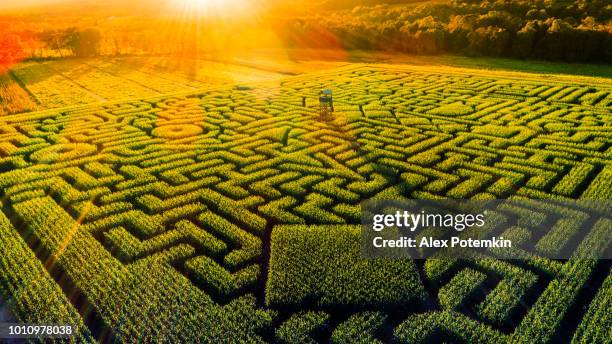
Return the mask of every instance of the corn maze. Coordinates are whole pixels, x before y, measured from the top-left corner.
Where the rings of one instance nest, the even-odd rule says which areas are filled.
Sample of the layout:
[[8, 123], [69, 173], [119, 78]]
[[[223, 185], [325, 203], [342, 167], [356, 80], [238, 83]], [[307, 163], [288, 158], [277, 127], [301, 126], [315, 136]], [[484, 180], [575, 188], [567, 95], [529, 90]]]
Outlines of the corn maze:
[[143, 98], [212, 86], [229, 85], [246, 81], [256, 81], [276, 79], [285, 76], [283, 72], [264, 71], [234, 64], [200, 60], [176, 61], [170, 58], [156, 57], [145, 58], [129, 57], [128, 58], [106, 59], [96, 58], [55, 60], [39, 62], [33, 61], [23, 62], [13, 66], [5, 73], [0, 73], [0, 116], [46, 109], [126, 99]]
[[[0, 295], [16, 320], [30, 323], [73, 323], [78, 329], [74, 342], [177, 342], [383, 343], [468, 342], [488, 343], [605, 342], [610, 339], [612, 278], [610, 261], [584, 260], [557, 261], [536, 257], [524, 260], [361, 260], [359, 249], [360, 201], [367, 199], [428, 198], [489, 199], [514, 197], [562, 199], [612, 199], [612, 84], [604, 82], [596, 85], [500, 77], [494, 73], [466, 74], [380, 66], [356, 65], [320, 73], [286, 78], [276, 87], [257, 84], [210, 89], [92, 106], [80, 106], [0, 117]], [[335, 107], [333, 122], [318, 120], [318, 91], [333, 88]], [[577, 228], [570, 220], [559, 232], [554, 247]]]

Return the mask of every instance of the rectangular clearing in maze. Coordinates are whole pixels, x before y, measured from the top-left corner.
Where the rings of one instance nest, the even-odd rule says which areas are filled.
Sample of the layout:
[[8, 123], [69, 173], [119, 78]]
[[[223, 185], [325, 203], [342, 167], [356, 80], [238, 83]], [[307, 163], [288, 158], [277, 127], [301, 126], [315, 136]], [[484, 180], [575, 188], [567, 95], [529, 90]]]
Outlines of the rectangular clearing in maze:
[[[360, 202], [370, 199], [499, 199], [514, 197], [564, 200], [612, 198], [612, 86], [607, 80], [591, 85], [538, 78], [523, 80], [486, 72], [471, 75], [430, 70], [363, 65], [283, 79], [280, 85], [254, 84], [90, 106], [74, 107], [0, 117], [0, 294], [18, 321], [75, 325], [75, 342], [167, 339], [171, 341], [213, 342], [220, 337], [249, 342], [287, 338], [306, 341], [314, 335], [345, 339], [354, 328], [366, 329], [370, 341], [394, 338], [402, 342], [425, 341], [439, 333], [450, 333], [460, 340], [543, 342], [564, 338], [602, 339], [606, 336], [598, 316], [609, 309], [610, 263], [604, 260], [556, 260], [537, 255], [523, 261], [487, 258], [389, 262], [405, 279], [385, 275], [385, 264], [364, 263], [354, 275], [341, 275], [359, 256]], [[325, 87], [334, 90], [334, 121], [319, 121], [318, 92]], [[291, 298], [281, 280], [303, 278], [300, 297]], [[336, 267], [311, 247], [328, 247], [330, 256], [340, 255]], [[376, 287], [389, 278], [405, 295]], [[356, 243], [345, 251], [334, 251], [344, 240]], [[322, 278], [328, 288], [321, 290], [313, 278]], [[280, 247], [277, 241], [293, 239], [292, 246]], [[369, 307], [368, 296], [377, 300]]]

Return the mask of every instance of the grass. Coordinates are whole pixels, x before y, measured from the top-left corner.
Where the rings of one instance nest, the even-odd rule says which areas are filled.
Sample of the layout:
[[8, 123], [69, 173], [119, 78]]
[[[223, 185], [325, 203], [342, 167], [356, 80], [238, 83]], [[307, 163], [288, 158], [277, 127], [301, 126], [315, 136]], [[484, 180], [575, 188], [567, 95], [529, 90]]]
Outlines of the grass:
[[[451, 56], [434, 56], [426, 58], [406, 57], [405, 62], [409, 64], [444, 65], [455, 67], [472, 68], [488, 70], [515, 71], [543, 74], [570, 75], [596, 77], [612, 78], [612, 73], [610, 65], [600, 64], [590, 64], [559, 62], [539, 60], [524, 60], [505, 58], [477, 57]], [[400, 62], [392, 58], [389, 62]]]
[[[598, 77], [611, 78], [610, 65], [602, 64], [569, 63], [561, 61], [528, 60], [488, 57], [470, 57], [454, 55], [436, 55], [428, 56], [404, 54], [361, 51], [354, 51], [342, 52], [334, 50], [294, 50], [290, 54], [297, 61], [301, 62], [322, 60], [327, 61], [339, 61], [348, 59], [351, 63], [379, 63], [426, 66], [440, 66], [479, 69], [494, 71], [505, 71], [547, 74]], [[274, 52], [268, 52], [266, 56], [274, 56]]]

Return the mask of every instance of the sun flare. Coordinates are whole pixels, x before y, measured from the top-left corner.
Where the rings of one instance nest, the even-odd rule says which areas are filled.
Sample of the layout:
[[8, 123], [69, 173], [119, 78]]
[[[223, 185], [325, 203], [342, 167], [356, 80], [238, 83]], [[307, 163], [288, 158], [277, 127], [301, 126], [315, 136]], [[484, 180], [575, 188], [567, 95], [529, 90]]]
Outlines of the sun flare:
[[200, 7], [219, 8], [226, 6], [227, 4], [232, 2], [233, 1], [219, 0], [174, 0], [180, 3], [184, 4], [185, 7], [196, 8]]
[[172, 0], [172, 4], [175, 9], [180, 10], [183, 14], [194, 17], [205, 17], [209, 16], [224, 17], [234, 15], [242, 15], [249, 12], [250, 2], [246, 0]]

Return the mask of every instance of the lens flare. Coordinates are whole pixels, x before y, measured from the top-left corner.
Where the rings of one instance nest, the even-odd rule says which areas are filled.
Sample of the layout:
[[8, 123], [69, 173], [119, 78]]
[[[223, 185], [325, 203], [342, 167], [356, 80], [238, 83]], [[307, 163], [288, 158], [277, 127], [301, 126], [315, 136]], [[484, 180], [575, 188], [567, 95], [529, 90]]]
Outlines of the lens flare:
[[172, 0], [172, 7], [177, 10], [183, 12], [183, 14], [194, 17], [209, 17], [213, 16], [218, 17], [222, 17], [241, 16], [249, 12], [251, 8], [250, 2], [246, 0]]

